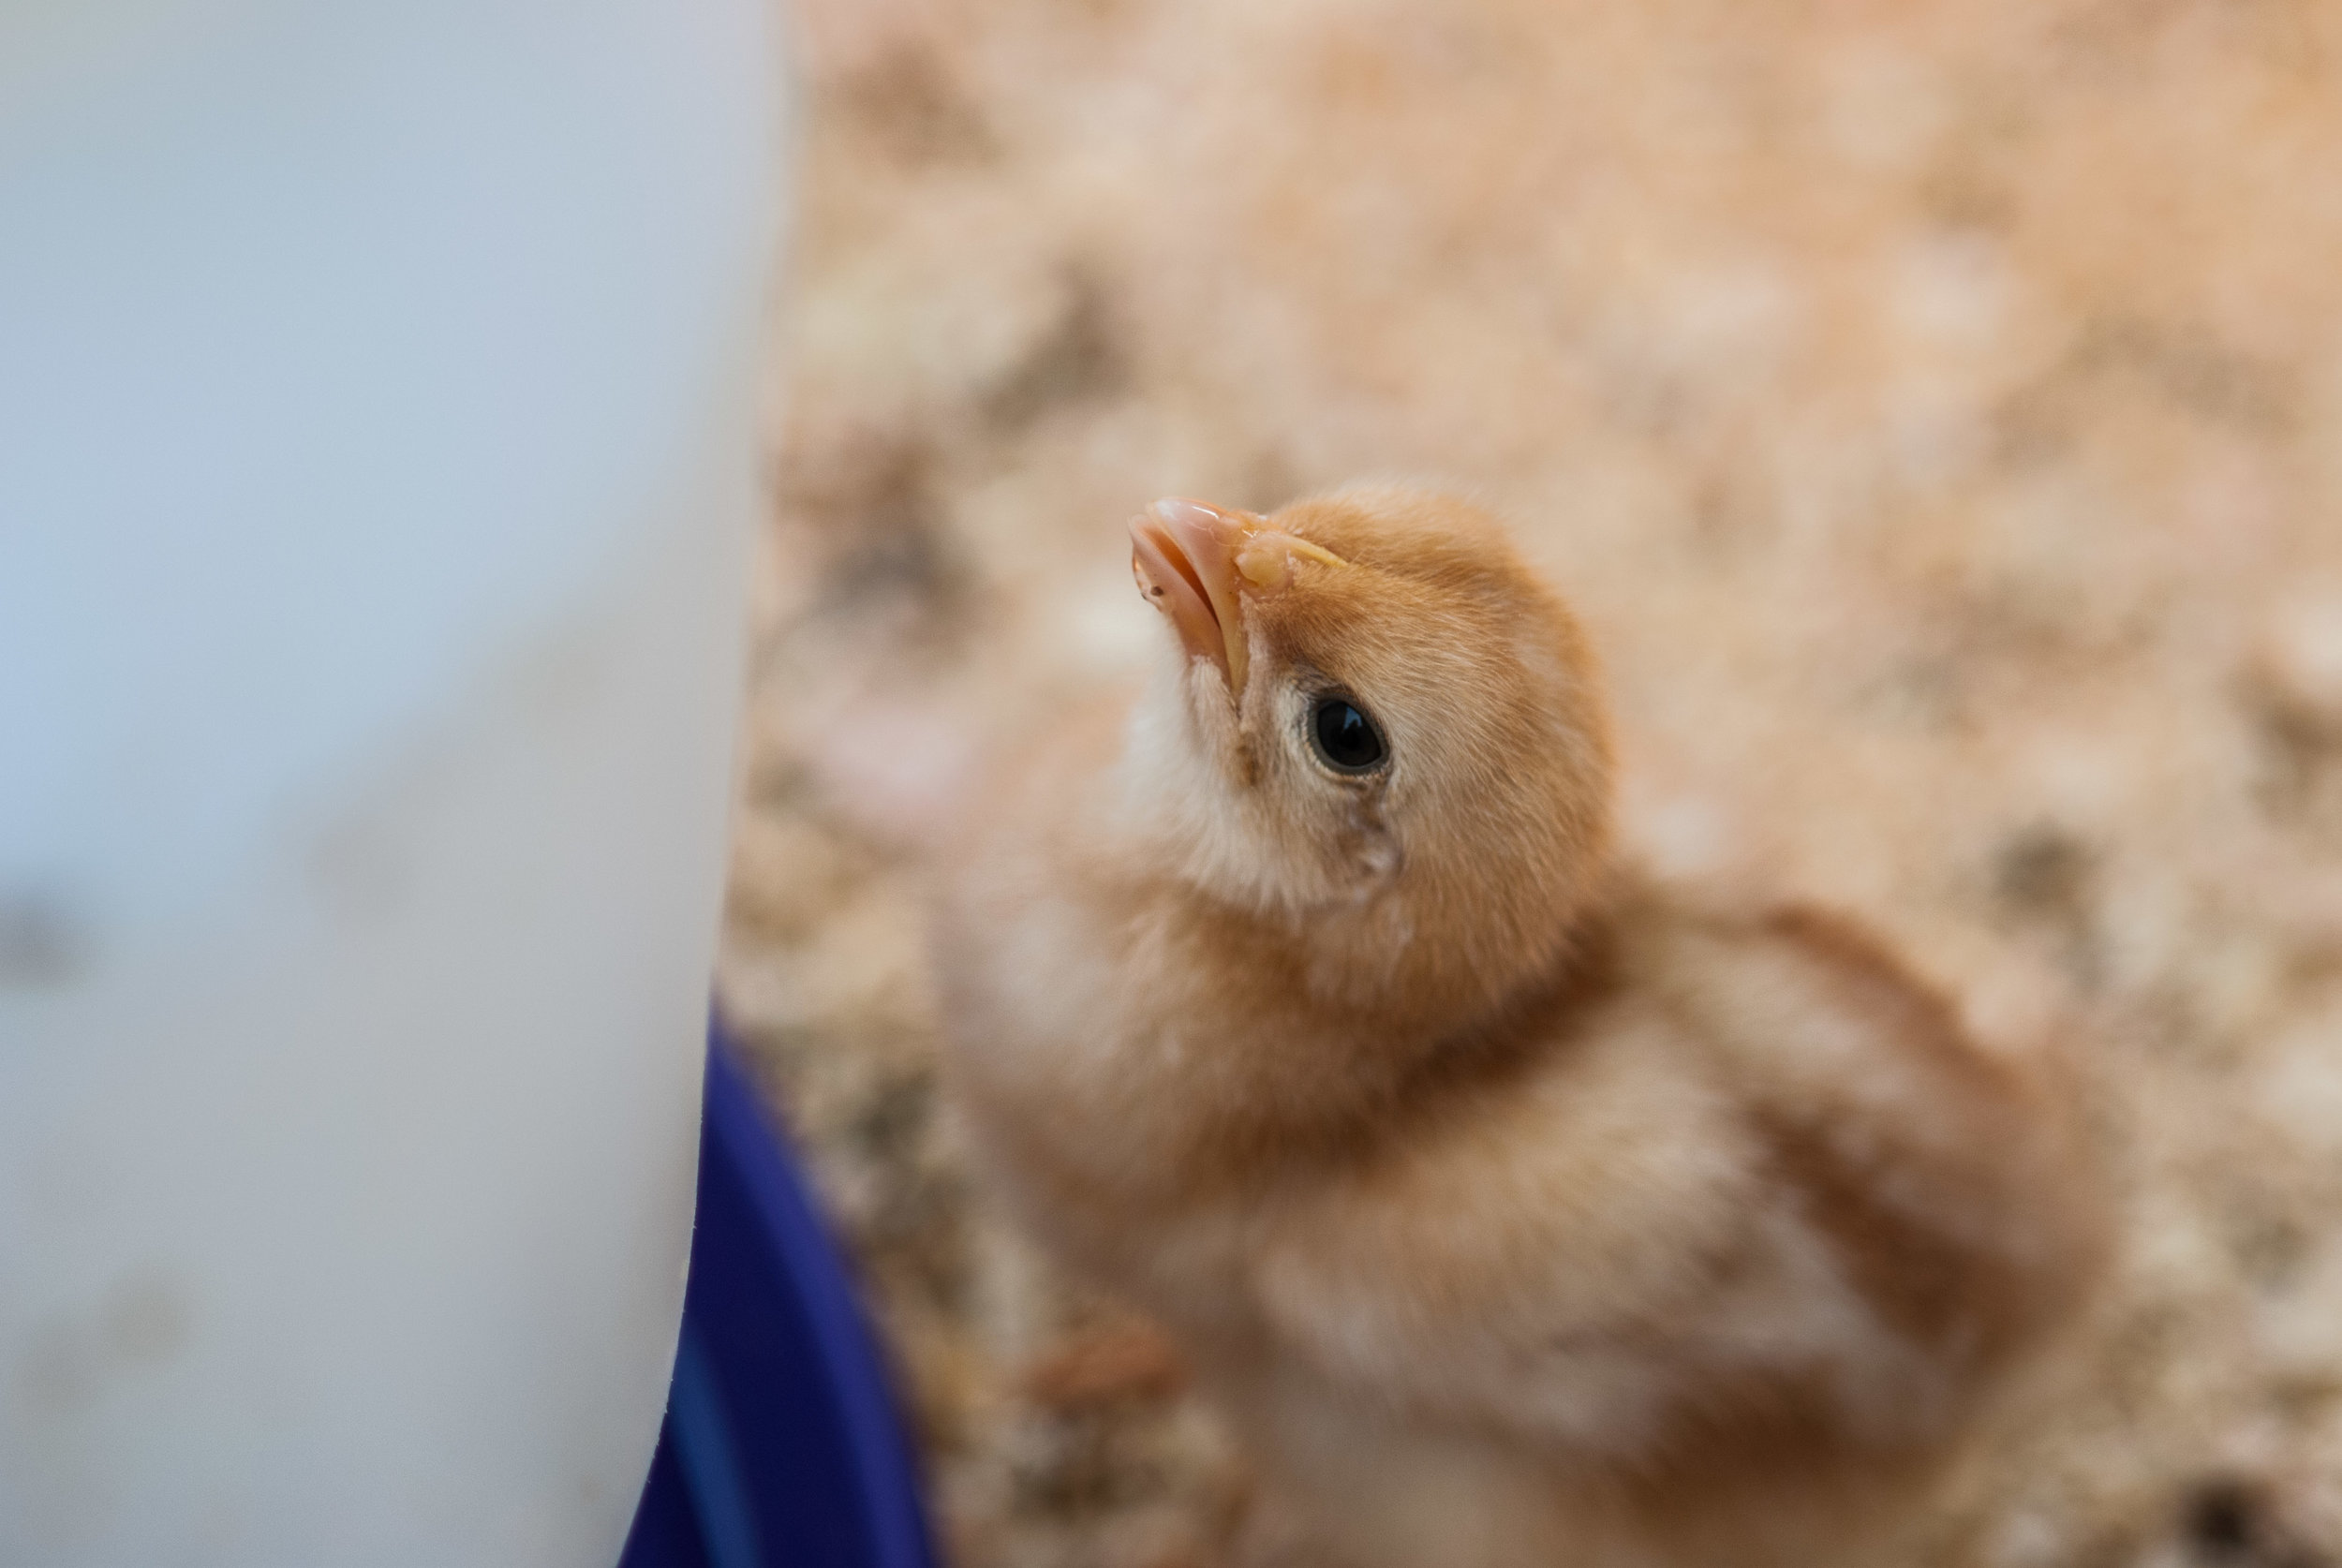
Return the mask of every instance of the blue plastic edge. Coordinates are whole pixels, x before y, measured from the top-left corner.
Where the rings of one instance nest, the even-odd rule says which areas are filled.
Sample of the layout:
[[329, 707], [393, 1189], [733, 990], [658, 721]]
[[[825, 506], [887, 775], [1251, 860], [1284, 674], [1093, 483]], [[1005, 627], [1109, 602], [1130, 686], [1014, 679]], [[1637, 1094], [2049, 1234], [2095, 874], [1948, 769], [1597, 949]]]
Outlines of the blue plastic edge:
[[864, 1490], [862, 1501], [880, 1568], [934, 1568], [917, 1472], [902, 1433], [889, 1382], [834, 1242], [800, 1177], [782, 1157], [779, 1134], [765, 1115], [757, 1089], [739, 1067], [719, 1026], [713, 1032], [708, 1069], [706, 1144], [733, 1162], [749, 1201], [793, 1266], [788, 1272], [831, 1379], [853, 1452], [853, 1472]]
[[719, 1023], [711, 1023], [689, 1280], [667, 1415], [619, 1568], [935, 1568], [915, 1457], [903, 1431], [883, 1359], [864, 1318], [844, 1259], [751, 1081], [725, 1043]]

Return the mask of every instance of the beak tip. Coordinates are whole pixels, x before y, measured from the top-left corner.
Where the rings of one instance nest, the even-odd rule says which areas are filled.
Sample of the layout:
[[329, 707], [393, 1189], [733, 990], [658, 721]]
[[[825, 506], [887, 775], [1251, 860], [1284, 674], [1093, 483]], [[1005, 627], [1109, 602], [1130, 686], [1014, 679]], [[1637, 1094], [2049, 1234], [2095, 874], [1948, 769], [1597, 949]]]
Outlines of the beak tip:
[[1229, 515], [1218, 508], [1186, 497], [1172, 496], [1157, 499], [1147, 508], [1145, 515], [1161, 525], [1170, 526], [1208, 527], [1226, 522]]
[[1246, 668], [1240, 603], [1238, 555], [1259, 520], [1182, 496], [1159, 498], [1131, 521], [1135, 572], [1143, 593], [1174, 622], [1191, 654], [1210, 658], [1227, 678], [1232, 695], [1242, 692]]

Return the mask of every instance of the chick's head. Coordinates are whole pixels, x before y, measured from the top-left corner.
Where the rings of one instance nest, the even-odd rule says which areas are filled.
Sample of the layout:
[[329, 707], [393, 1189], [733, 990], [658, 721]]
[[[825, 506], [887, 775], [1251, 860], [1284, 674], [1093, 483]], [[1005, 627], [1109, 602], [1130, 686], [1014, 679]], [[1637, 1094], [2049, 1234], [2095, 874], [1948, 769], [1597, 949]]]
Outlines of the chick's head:
[[1392, 943], [1455, 977], [1500, 986], [1550, 959], [1602, 876], [1609, 840], [1610, 752], [1593, 658], [1573, 617], [1519, 560], [1498, 524], [1481, 509], [1449, 496], [1399, 489], [1360, 489], [1297, 503], [1267, 517], [1181, 499], [1159, 501], [1130, 524], [1138, 588], [1169, 623], [1171, 654], [1134, 715], [1127, 759], [1138, 809], [1171, 849], [1183, 876], [1206, 895], [1291, 918], [1388, 973]]

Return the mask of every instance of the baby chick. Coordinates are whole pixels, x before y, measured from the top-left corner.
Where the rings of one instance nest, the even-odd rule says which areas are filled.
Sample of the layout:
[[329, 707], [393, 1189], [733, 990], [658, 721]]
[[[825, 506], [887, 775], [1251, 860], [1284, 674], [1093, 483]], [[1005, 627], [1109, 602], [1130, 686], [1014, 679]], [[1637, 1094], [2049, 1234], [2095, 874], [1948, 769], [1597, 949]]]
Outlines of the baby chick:
[[954, 1079], [979, 1143], [1023, 1217], [1065, 1259], [1166, 1324], [1259, 1467], [1259, 1554], [1345, 1568], [1870, 1562], [2001, 1383], [2077, 1304], [2099, 1248], [2091, 1184], [2062, 1099], [2019, 1064], [1974, 1049], [1944, 1002], [1854, 925], [1807, 910], [1704, 910], [1644, 883], [1613, 851], [1610, 741], [1593, 658], [1576, 623], [1476, 508], [1436, 495], [1363, 488], [1260, 516], [1167, 499], [1131, 524], [1136, 581], [1175, 635], [1144, 694], [1072, 720], [1001, 777], [947, 878], [936, 944]]

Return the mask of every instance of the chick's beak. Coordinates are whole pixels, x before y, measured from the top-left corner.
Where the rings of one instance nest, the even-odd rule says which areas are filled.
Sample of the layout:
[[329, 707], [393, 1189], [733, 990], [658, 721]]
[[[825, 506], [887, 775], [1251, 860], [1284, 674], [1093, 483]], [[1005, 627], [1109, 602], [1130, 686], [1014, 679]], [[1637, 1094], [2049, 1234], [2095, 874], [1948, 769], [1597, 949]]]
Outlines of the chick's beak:
[[1239, 555], [1264, 520], [1248, 513], [1229, 512], [1193, 500], [1168, 498], [1155, 502], [1129, 523], [1134, 543], [1133, 569], [1142, 594], [1170, 620], [1190, 656], [1213, 659], [1227, 679], [1231, 695], [1241, 697], [1246, 673], [1247, 649], [1237, 586]]
[[1247, 674], [1248, 645], [1242, 620], [1242, 593], [1267, 594], [1281, 591], [1292, 582], [1299, 558], [1337, 568], [1349, 565], [1331, 552], [1291, 534], [1270, 528], [1267, 520], [1254, 513], [1226, 510], [1182, 497], [1158, 500], [1129, 524], [1134, 542], [1133, 570], [1142, 594], [1170, 619], [1191, 658], [1209, 658], [1226, 676], [1231, 697], [1240, 703]]

